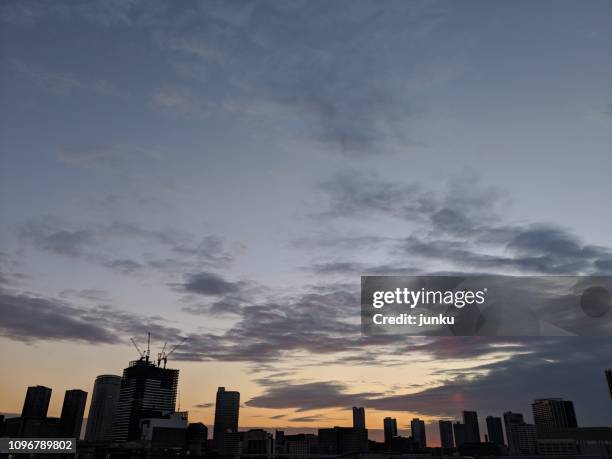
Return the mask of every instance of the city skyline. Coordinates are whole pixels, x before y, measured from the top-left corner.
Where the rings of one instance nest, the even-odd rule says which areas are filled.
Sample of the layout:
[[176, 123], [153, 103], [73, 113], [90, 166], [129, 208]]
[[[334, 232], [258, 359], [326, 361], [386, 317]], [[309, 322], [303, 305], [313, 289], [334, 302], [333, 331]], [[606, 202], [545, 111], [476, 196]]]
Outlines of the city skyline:
[[[512, 442], [518, 441], [510, 431], [512, 425], [532, 426], [535, 443], [535, 436], [556, 429], [596, 428], [607, 427], [612, 429], [612, 425], [592, 426], [578, 423], [574, 403], [561, 397], [536, 398], [531, 404], [532, 410], [525, 414], [504, 410], [503, 414], [504, 428], [502, 428], [502, 416], [495, 416], [488, 413], [479, 420], [477, 411], [463, 410], [460, 416], [427, 422], [414, 417], [404, 429], [398, 428], [397, 417], [383, 419], [382, 429], [369, 427], [364, 407], [352, 407], [352, 428], [368, 431], [366, 438], [389, 445], [392, 437], [410, 437], [417, 447], [441, 447], [448, 424], [454, 448], [464, 443], [489, 443], [506, 446], [513, 452]], [[93, 420], [97, 425], [92, 425], [88, 418], [84, 418], [86, 400], [88, 393], [80, 389], [65, 390], [61, 418], [48, 417], [48, 408], [51, 398], [52, 388], [39, 385], [28, 387], [20, 417], [39, 419], [49, 418], [58, 422], [56, 429], [60, 437], [72, 437], [69, 431], [80, 432], [76, 437], [97, 442], [123, 442], [140, 438], [139, 433], [135, 436], [128, 435], [127, 423], [122, 419], [135, 416], [134, 425], [139, 427], [141, 418], [148, 417], [139, 413], [120, 414], [122, 401], [117, 390], [116, 407], [109, 411]], [[263, 429], [271, 432], [288, 429], [287, 434], [309, 433], [332, 428], [326, 425], [308, 428], [281, 426], [268, 427], [256, 426], [242, 426], [239, 421], [240, 391], [226, 391], [225, 387], [218, 387], [216, 401], [211, 407], [214, 411], [214, 422], [206, 425], [211, 433], [210, 440], [221, 442], [223, 433]], [[176, 398], [179, 370], [166, 368], [166, 362], [161, 367], [161, 361], [150, 360], [146, 352], [137, 360], [131, 361], [119, 379], [144, 378], [172, 379], [174, 383], [169, 386], [170, 394], [174, 394], [169, 400], [159, 393], [159, 388], [154, 389], [154, 400], [146, 395], [146, 390], [139, 396], [153, 404], [158, 416], [176, 411], [187, 415], [188, 411], [180, 411]], [[94, 440], [93, 433], [100, 430], [101, 425], [110, 422], [108, 436]], [[111, 383], [115, 375], [104, 374], [96, 377], [93, 392], [99, 383]], [[141, 364], [155, 372], [145, 377], [144, 368], [138, 370]], [[131, 397], [140, 390], [136, 384], [129, 391]], [[610, 370], [606, 369], [602, 375], [607, 381]], [[333, 428], [347, 429], [347, 426], [334, 425]], [[529, 454], [521, 450], [515, 450], [516, 454]], [[484, 433], [480, 434], [480, 428], [484, 426]], [[533, 414], [532, 423], [527, 422]], [[37, 436], [32, 433], [22, 436]], [[157, 372], [169, 373], [164, 376]]]
[[[211, 425], [217, 387], [240, 388], [242, 425], [301, 428], [352, 424], [351, 406], [365, 406], [370, 422], [382, 427], [384, 418], [400, 418], [400, 432], [416, 417], [428, 425], [469, 410], [501, 417], [505, 409], [530, 415], [532, 400], [555, 395], [574, 401], [579, 420], [586, 425], [612, 425], [612, 410], [601, 410], [608, 388], [602, 370], [611, 366], [611, 337], [472, 338], [363, 336], [359, 326], [360, 275], [458, 273], [529, 275], [612, 275], [612, 214], [609, 209], [612, 132], [612, 6], [608, 0], [523, 2], [453, 1], [222, 2], [210, 1], [49, 2], [25, 0], [0, 4], [0, 335], [0, 412], [20, 413], [24, 387], [42, 383], [60, 393], [79, 387], [91, 394], [96, 375], [120, 374], [135, 354], [130, 337], [142, 346], [151, 331], [153, 353], [186, 340], [170, 358], [182, 371], [177, 403], [195, 420]], [[63, 402], [52, 396], [48, 413], [59, 418]]]

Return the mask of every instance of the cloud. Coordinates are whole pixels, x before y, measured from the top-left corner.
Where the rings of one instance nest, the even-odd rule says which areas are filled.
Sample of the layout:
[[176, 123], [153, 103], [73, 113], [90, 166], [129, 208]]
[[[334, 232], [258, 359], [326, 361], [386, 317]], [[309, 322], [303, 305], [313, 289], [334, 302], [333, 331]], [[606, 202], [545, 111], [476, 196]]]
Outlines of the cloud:
[[214, 403], [210, 402], [204, 402], [206, 403], [202, 403], [194, 405], [194, 407], [199, 408], [210, 408], [214, 406]]
[[[501, 414], [502, 410], [529, 412], [529, 405], [534, 398], [562, 397], [575, 401], [579, 423], [581, 413], [590, 413], [590, 423], [606, 423], [612, 421], [612, 415], [597, 408], [607, 396], [603, 371], [612, 345], [607, 338], [568, 337], [552, 339], [516, 339], [529, 351], [529, 354], [471, 368], [438, 386], [411, 394], [380, 398], [369, 402], [371, 406], [378, 409], [391, 410], [399, 406], [406, 406], [415, 412], [435, 416], [458, 416], [463, 409], [477, 409], [481, 412]], [[472, 376], [473, 371], [481, 371], [480, 376]]]
[[51, 223], [41, 220], [36, 222], [32, 221], [23, 225], [20, 230], [20, 236], [22, 240], [26, 240], [32, 243], [36, 248], [57, 254], [72, 257], [83, 256], [88, 248], [95, 243], [95, 236], [93, 232], [84, 229], [78, 230], [59, 229]]
[[22, 294], [13, 295], [7, 292], [0, 292], [0, 334], [4, 337], [20, 341], [31, 342], [39, 340], [78, 341], [92, 343], [104, 343], [108, 344], [117, 342], [118, 338], [113, 332], [92, 321], [86, 320], [86, 311], [56, 300]]
[[[257, 3], [240, 5], [207, 3], [205, 8], [189, 11], [185, 8], [166, 13], [162, 26], [152, 31], [154, 41], [170, 60], [181, 77], [185, 76], [185, 60], [192, 62], [188, 75], [200, 74], [199, 82], [212, 77], [224, 84], [212, 94], [195, 85], [160, 86], [152, 95], [155, 104], [172, 112], [187, 116], [200, 116], [211, 108], [248, 116], [255, 114], [261, 119], [262, 107], [268, 112], [275, 111], [290, 121], [287, 126], [299, 125], [292, 134], [297, 137], [305, 136], [319, 147], [332, 152], [357, 157], [383, 154], [388, 151], [393, 139], [409, 145], [410, 121], [418, 111], [414, 106], [420, 90], [452, 80], [463, 72], [458, 49], [437, 49], [448, 54], [448, 59], [433, 59], [419, 51], [420, 47], [444, 20], [447, 10], [439, 4], [420, 2], [381, 7], [374, 4], [341, 3], [325, 7], [325, 18], [316, 22], [308, 19], [321, 14], [319, 5], [307, 3], [286, 5]], [[456, 40], [456, 48], [463, 46]]]
[[27, 274], [21, 272], [22, 264], [17, 258], [12, 256], [7, 253], [0, 251], [0, 288], [4, 286], [5, 287], [11, 286], [19, 283], [23, 280], [28, 278]]
[[263, 394], [254, 397], [245, 403], [250, 407], [284, 409], [294, 408], [299, 412], [334, 407], [363, 406], [363, 402], [374, 395], [373, 393], [362, 393], [352, 394], [346, 393], [347, 386], [341, 383], [335, 382], [312, 382], [314, 383], [279, 385], [267, 388]]
[[74, 341], [95, 344], [115, 344], [126, 340], [131, 336], [143, 336], [149, 332], [158, 339], [170, 342], [178, 342], [182, 339], [180, 329], [166, 326], [163, 318], [142, 316], [106, 305], [99, 305], [89, 308], [76, 306], [64, 300], [29, 294], [0, 290], [0, 335], [7, 338], [28, 343], [40, 341]]
[[163, 148], [156, 146], [150, 146], [144, 147], [125, 144], [114, 144], [112, 145], [89, 145], [67, 146], [61, 147], [58, 156], [59, 161], [67, 164], [85, 167], [100, 166], [117, 167], [121, 164], [124, 168], [127, 161], [148, 161], [162, 158], [166, 153]]
[[[123, 221], [116, 221], [109, 224], [76, 226], [56, 217], [49, 216], [27, 222], [19, 228], [19, 239], [39, 250], [62, 256], [83, 259], [117, 271], [123, 274], [136, 274], [151, 271], [166, 273], [174, 273], [206, 266], [225, 267], [232, 263], [237, 255], [245, 249], [242, 244], [230, 244], [223, 238], [216, 235], [197, 236], [174, 228], [152, 229], [142, 225]], [[143, 255], [131, 255], [138, 253], [139, 247]]]
[[77, 4], [57, 2], [52, 3], [36, 0], [25, 0], [23, 1], [9, 1], [3, 4], [0, 10], [0, 19], [9, 23], [17, 25], [29, 25], [37, 23], [44, 18], [62, 21], [72, 20], [79, 21], [84, 21], [100, 26], [107, 27], [132, 25], [135, 20], [134, 16], [137, 14], [136, 7], [142, 3], [136, 0], [110, 0], [102, 4], [91, 0], [82, 1]]
[[94, 302], [108, 302], [109, 300], [108, 294], [106, 291], [99, 289], [83, 289], [79, 290], [71, 289], [67, 289], [60, 292], [59, 296], [64, 299], [67, 298], [74, 298], [86, 300]]
[[421, 214], [430, 211], [434, 204], [428, 196], [420, 190], [419, 185], [403, 185], [382, 179], [374, 174], [356, 171], [349, 171], [336, 174], [331, 180], [322, 182], [319, 187], [329, 199], [329, 208], [320, 214], [321, 217], [337, 218], [344, 217], [356, 217], [381, 213], [393, 216], [403, 216], [410, 212]]
[[185, 290], [190, 292], [208, 296], [218, 296], [222, 295], [235, 294], [240, 292], [243, 285], [241, 282], [231, 282], [227, 281], [217, 274], [210, 272], [200, 272], [195, 274], [189, 275], [184, 285]]
[[213, 104], [200, 100], [188, 87], [174, 85], [160, 87], [155, 89], [152, 94], [152, 98], [153, 104], [159, 108], [183, 117], [200, 117], [210, 112], [216, 108]]
[[70, 73], [56, 72], [41, 68], [42, 67], [17, 60], [12, 60], [9, 67], [23, 78], [36, 86], [44, 90], [57, 95], [68, 95], [76, 91], [87, 92], [103, 95], [121, 95], [120, 91], [111, 83], [105, 80], [88, 80], [74, 75]]
[[[612, 253], [610, 248], [586, 244], [566, 229], [542, 222], [515, 224], [504, 222], [500, 208], [507, 203], [507, 196], [498, 190], [483, 186], [472, 173], [450, 180], [443, 192], [434, 193], [417, 184], [400, 184], [369, 174], [357, 172], [344, 172], [321, 184], [320, 188], [328, 198], [328, 208], [316, 216], [317, 221], [361, 218], [376, 215], [380, 218], [388, 218], [394, 229], [394, 236], [385, 237], [383, 232], [377, 233], [377, 238], [370, 237], [370, 251], [385, 249], [387, 261], [379, 266], [369, 263], [349, 261], [338, 256], [345, 246], [350, 249], [354, 236], [348, 235], [344, 244], [336, 245], [334, 260], [315, 261], [310, 270], [324, 275], [330, 272], [353, 274], [357, 271], [375, 273], [387, 264], [392, 273], [402, 269], [426, 271], [444, 266], [448, 269], [494, 273], [565, 274], [610, 274], [609, 266]], [[340, 232], [333, 235], [321, 234], [319, 248], [331, 247], [330, 242], [343, 239]], [[396, 235], [398, 228], [404, 228], [409, 235], [402, 238]], [[368, 234], [359, 237], [368, 241]], [[315, 241], [310, 241], [310, 247], [316, 246]]]
[[[247, 406], [278, 409], [294, 409], [299, 412], [331, 408], [347, 408], [351, 406], [363, 406], [367, 409], [409, 412], [419, 415], [459, 419], [462, 410], [476, 410], [482, 415], [498, 415], [507, 410], [523, 412], [529, 417], [530, 404], [535, 398], [548, 397], [562, 397], [575, 401], [579, 422], [581, 413], [589, 413], [588, 422], [603, 424], [612, 421], [612, 413], [604, 412], [598, 408], [607, 397], [605, 378], [603, 373], [612, 344], [605, 338], [568, 338], [554, 338], [512, 339], [504, 343], [498, 343], [500, 349], [513, 345], [524, 349], [526, 353], [490, 363], [474, 364], [462, 370], [447, 371], [441, 369], [442, 382], [423, 390], [385, 395], [378, 393], [352, 393], [348, 385], [334, 381], [324, 381], [301, 383], [284, 380], [270, 380], [264, 386], [264, 392], [247, 401]], [[485, 338], [476, 340], [449, 338], [446, 343], [432, 342], [430, 347], [434, 352], [441, 345], [448, 349], [459, 346], [463, 349], [458, 353], [468, 360], [479, 355], [484, 346], [493, 348], [496, 340]]]

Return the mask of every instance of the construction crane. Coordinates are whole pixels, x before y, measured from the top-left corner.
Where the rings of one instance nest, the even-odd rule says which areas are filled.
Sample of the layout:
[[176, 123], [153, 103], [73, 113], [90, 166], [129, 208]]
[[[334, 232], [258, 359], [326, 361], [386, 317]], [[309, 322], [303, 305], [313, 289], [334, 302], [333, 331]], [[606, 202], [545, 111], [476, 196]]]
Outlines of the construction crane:
[[[169, 356], [174, 353], [176, 349], [186, 341], [187, 337], [185, 337], [168, 352], [166, 354], [167, 342], [165, 342], [161, 350], [157, 355], [157, 366], [160, 367], [163, 361], [163, 368], [166, 368], [167, 361]], [[129, 338], [136, 349], [139, 355], [141, 360], [144, 360], [148, 363], [150, 359], [150, 345], [151, 337], [150, 333], [147, 333], [147, 346], [146, 351], [142, 351], [137, 344], [134, 338]]]
[[[175, 350], [186, 341], [187, 337], [185, 337], [177, 344], [166, 354], [163, 350], [160, 354], [159, 361], [163, 361], [164, 365], [164, 368], [166, 368], [167, 361], [169, 356], [174, 353]], [[165, 345], [164, 348], [165, 350]], [[159, 367], [159, 362], [158, 365]]]
[[147, 347], [146, 356], [146, 360], [147, 364], [149, 362], [150, 354], [150, 332], [148, 332], [147, 335]]
[[165, 350], [167, 345], [167, 342], [165, 342], [163, 347], [159, 354], [158, 352], [157, 364], [158, 368], [160, 366], [161, 362], [162, 359], [165, 354]]
[[129, 338], [136, 349], [141, 359], [143, 359], [145, 356], [144, 352], [142, 352], [133, 338]]

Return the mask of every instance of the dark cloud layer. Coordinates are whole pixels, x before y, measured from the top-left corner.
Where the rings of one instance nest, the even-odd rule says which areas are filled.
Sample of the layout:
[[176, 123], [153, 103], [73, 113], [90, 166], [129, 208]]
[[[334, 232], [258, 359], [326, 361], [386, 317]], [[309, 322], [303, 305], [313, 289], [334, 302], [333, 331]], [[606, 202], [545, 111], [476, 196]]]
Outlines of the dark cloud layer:
[[[237, 248], [232, 247], [221, 237], [214, 235], [199, 237], [173, 228], [153, 229], [125, 221], [116, 221], [106, 225], [88, 226], [79, 227], [56, 217], [50, 216], [43, 219], [32, 220], [19, 227], [19, 239], [27, 246], [57, 255], [85, 260], [105, 267], [126, 275], [159, 272], [167, 274], [181, 272], [191, 269], [200, 269], [204, 266], [226, 267], [233, 262]], [[155, 248], [158, 255], [150, 256], [151, 248]], [[118, 250], [117, 247], [129, 247], [129, 250]], [[133, 248], [140, 248], [140, 254]]]
[[234, 294], [238, 293], [241, 289], [241, 283], [236, 283], [227, 281], [217, 274], [209, 272], [201, 272], [188, 276], [184, 286], [187, 291], [199, 294], [211, 296]]
[[[354, 393], [343, 383], [327, 381], [311, 383], [301, 383], [284, 380], [269, 381], [264, 392], [248, 401], [247, 406], [305, 411], [328, 408], [344, 408], [356, 405], [379, 410], [408, 412], [445, 418], [459, 418], [462, 410], [474, 409], [485, 415], [493, 414], [499, 416], [505, 410], [523, 412], [530, 418], [530, 404], [535, 398], [562, 397], [575, 401], [579, 422], [583, 413], [590, 423], [599, 423], [603, 425], [612, 421], [612, 412], [598, 409], [602, 403], [606, 403], [608, 396], [604, 373], [612, 347], [610, 340], [603, 338], [581, 338], [569, 337], [550, 339], [514, 339], [515, 344], [523, 348], [524, 353], [500, 361], [473, 366], [467, 369], [454, 372], [442, 371], [443, 380], [440, 385], [413, 393], [384, 396], [379, 393]], [[431, 342], [432, 350], [460, 346], [463, 350], [452, 356], [470, 359], [482, 356], [482, 349], [496, 343], [494, 339], [478, 340], [449, 338], [446, 342]], [[438, 358], [451, 357], [442, 353]], [[478, 376], [474, 376], [475, 371], [480, 372]]]
[[[477, 179], [470, 176], [450, 181], [445, 192], [439, 193], [430, 192], [417, 185], [403, 185], [360, 173], [342, 173], [320, 186], [328, 197], [329, 207], [317, 217], [327, 219], [358, 219], [367, 216], [384, 216], [403, 223], [409, 235], [403, 238], [396, 237], [392, 240], [379, 236], [379, 246], [387, 247], [393, 270], [413, 270], [423, 262], [437, 261], [456, 269], [495, 273], [553, 274], [608, 274], [612, 252], [609, 248], [586, 244], [568, 230], [543, 222], [527, 224], [507, 224], [500, 216], [499, 207], [507, 199], [502, 192], [479, 185]], [[354, 262], [336, 258], [327, 262], [317, 261], [312, 267], [313, 271], [322, 274], [344, 271], [348, 274], [358, 271], [375, 273], [380, 271], [375, 267], [360, 266]], [[370, 235], [360, 235], [367, 240]], [[340, 239], [336, 233], [332, 238]], [[328, 246], [323, 239], [321, 245]], [[356, 237], [350, 236], [349, 241]]]
[[62, 300], [0, 290], [0, 335], [17, 341], [34, 342], [43, 340], [56, 341], [79, 341], [94, 344], [113, 344], [126, 341], [130, 336], [143, 336], [149, 332], [169, 342], [176, 342], [180, 340], [180, 333], [178, 329], [165, 326], [161, 317], [145, 317], [103, 305], [90, 308], [78, 307]]

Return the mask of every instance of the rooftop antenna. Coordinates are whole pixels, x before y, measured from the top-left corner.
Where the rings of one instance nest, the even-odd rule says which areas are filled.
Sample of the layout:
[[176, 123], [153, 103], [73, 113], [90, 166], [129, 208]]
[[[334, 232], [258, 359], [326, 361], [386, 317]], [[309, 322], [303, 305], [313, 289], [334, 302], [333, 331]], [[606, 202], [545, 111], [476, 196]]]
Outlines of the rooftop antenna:
[[141, 359], [144, 358], [145, 354], [142, 352], [133, 338], [129, 338], [136, 349]]

